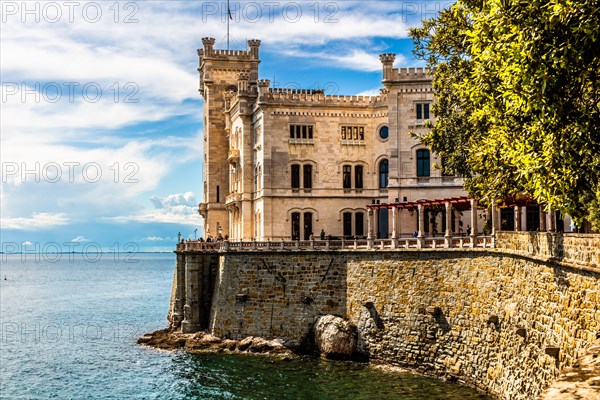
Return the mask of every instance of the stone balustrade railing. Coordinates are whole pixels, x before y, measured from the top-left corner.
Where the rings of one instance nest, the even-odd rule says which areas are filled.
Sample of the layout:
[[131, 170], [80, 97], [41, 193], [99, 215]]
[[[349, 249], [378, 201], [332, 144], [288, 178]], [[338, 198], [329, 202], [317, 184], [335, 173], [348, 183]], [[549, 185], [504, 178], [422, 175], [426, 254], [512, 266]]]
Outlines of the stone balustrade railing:
[[221, 241], [213, 242], [185, 241], [177, 244], [176, 251], [220, 252], [237, 251], [289, 251], [338, 250], [377, 250], [455, 248], [494, 248], [494, 240], [492, 236], [463, 236], [459, 237], [434, 237], [412, 238], [386, 239], [317, 240], [299, 241]]

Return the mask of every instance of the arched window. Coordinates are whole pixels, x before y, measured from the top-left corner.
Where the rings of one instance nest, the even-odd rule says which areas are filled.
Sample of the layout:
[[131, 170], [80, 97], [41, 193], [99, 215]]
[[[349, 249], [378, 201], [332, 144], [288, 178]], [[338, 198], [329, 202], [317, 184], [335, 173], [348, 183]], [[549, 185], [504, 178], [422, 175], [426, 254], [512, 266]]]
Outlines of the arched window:
[[304, 240], [309, 240], [311, 235], [313, 235], [313, 229], [312, 225], [313, 215], [311, 212], [305, 212], [304, 215], [304, 232], [303, 234]]
[[300, 165], [296, 164], [292, 164], [294, 165], [291, 165], [291, 185], [292, 189], [296, 189], [300, 188]]
[[343, 168], [343, 188], [346, 189], [351, 189], [352, 187], [352, 182], [351, 178], [352, 168], [350, 165], [344, 165]]
[[355, 189], [363, 189], [363, 166], [358, 165], [358, 166], [353, 167], [355, 168]]
[[417, 160], [417, 177], [430, 177], [430, 151], [426, 149], [421, 149], [416, 152]]
[[349, 238], [352, 236], [352, 213], [348, 212], [344, 212], [346, 213], [343, 213], [343, 233], [344, 237]]
[[291, 225], [292, 235], [291, 233], [292, 240], [299, 240], [300, 238], [300, 214], [299, 212], [295, 212], [291, 214], [291, 219], [292, 227]]
[[364, 235], [364, 213], [362, 212], [357, 212], [355, 215], [355, 235], [356, 237], [360, 237]]
[[312, 165], [308, 164], [304, 164], [306, 165], [303, 165], [303, 180], [304, 188], [307, 189], [311, 189], [312, 187]]
[[379, 188], [387, 188], [389, 180], [389, 162], [386, 158], [380, 162], [379, 167]]

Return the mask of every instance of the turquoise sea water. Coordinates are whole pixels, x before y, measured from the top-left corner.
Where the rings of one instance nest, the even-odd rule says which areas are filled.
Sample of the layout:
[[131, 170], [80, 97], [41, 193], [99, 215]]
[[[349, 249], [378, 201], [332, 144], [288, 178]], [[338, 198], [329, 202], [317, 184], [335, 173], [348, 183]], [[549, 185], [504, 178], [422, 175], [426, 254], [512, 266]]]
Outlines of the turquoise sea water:
[[0, 399], [318, 399], [486, 399], [471, 389], [411, 374], [391, 373], [354, 363], [328, 362], [310, 359], [279, 361], [261, 357], [217, 355], [195, 355], [165, 352], [138, 346], [135, 340], [144, 333], [165, 327], [175, 258], [173, 254], [135, 254], [128, 259], [123, 255], [104, 254], [99, 260], [79, 254], [55, 255], [37, 258], [29, 253], [24, 261], [21, 255], [1, 255], [0, 279]]

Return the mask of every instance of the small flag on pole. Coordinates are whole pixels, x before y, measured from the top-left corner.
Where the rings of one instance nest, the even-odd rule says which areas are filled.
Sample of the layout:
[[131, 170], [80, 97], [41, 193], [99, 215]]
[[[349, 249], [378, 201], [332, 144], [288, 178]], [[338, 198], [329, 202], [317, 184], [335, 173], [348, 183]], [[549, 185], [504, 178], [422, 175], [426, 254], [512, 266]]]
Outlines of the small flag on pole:
[[230, 20], [234, 20], [233, 19], [231, 12], [229, 0], [228, 0], [227, 5], [227, 10], [228, 16]]

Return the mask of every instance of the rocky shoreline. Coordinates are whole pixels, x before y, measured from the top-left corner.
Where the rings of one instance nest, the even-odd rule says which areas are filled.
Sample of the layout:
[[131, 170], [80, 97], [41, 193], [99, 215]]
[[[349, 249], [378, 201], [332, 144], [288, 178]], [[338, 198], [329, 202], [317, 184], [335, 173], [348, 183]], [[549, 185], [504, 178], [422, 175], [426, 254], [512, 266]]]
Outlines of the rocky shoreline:
[[146, 334], [138, 339], [137, 343], [139, 344], [170, 351], [181, 350], [191, 352], [195, 352], [216, 353], [221, 352], [240, 353], [263, 354], [269, 356], [291, 357], [295, 355], [294, 351], [289, 347], [290, 345], [279, 339], [272, 340], [256, 337], [247, 337], [241, 340], [222, 339], [206, 332], [200, 332], [189, 334], [180, 333], [182, 331], [167, 328]]
[[224, 339], [203, 331], [187, 334], [182, 333], [179, 329], [169, 328], [155, 331], [145, 335], [138, 339], [138, 344], [145, 345], [165, 350], [183, 350], [193, 352], [226, 352], [290, 356], [297, 354], [307, 355], [305, 354], [320, 355], [325, 358], [334, 359], [357, 360], [361, 358], [357, 351], [357, 328], [348, 321], [340, 317], [332, 315], [319, 316], [302, 341], [289, 341], [279, 338], [271, 340], [259, 337], [250, 336], [240, 340]]

